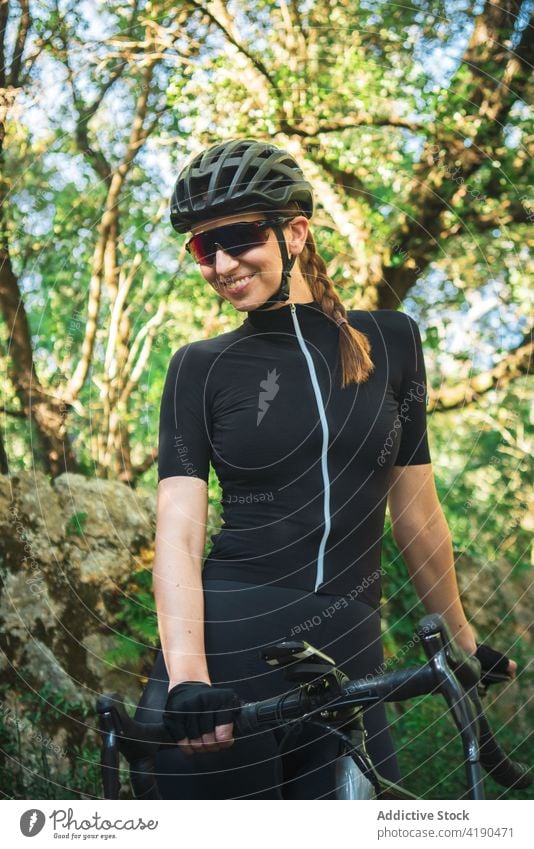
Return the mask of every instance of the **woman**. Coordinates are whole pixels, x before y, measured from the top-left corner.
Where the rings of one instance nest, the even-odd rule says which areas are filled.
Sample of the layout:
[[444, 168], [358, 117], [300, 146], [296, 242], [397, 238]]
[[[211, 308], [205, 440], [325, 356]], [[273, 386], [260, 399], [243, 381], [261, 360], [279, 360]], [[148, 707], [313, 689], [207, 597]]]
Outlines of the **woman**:
[[[419, 330], [411, 317], [391, 310], [346, 312], [316, 251], [309, 225], [313, 212], [313, 191], [292, 156], [269, 143], [233, 139], [197, 154], [178, 176], [171, 204], [171, 222], [178, 233], [191, 232], [188, 248], [206, 281], [247, 318], [237, 330], [181, 347], [171, 360], [161, 403], [156, 548], [154, 582], [162, 649], [136, 717], [153, 722], [164, 709], [164, 721], [179, 745], [158, 756], [159, 790], [165, 798], [283, 798], [309, 798], [333, 797], [336, 742], [306, 727], [288, 739], [280, 756], [278, 731], [233, 741], [232, 708], [240, 699], [251, 701], [286, 691], [291, 686], [259, 658], [260, 647], [286, 637], [302, 637], [332, 657], [351, 679], [377, 673], [383, 662], [380, 634], [380, 553], [387, 500], [395, 538], [427, 611], [442, 613], [459, 644], [471, 654], [478, 650], [457, 591], [450, 534], [435, 491], [426, 430], [426, 377]], [[392, 781], [401, 778], [382, 706], [366, 710], [367, 747], [377, 769]], [[223, 524], [204, 565], [209, 463], [215, 467], [222, 488]], [[489, 657], [514, 675], [516, 665], [498, 653]]]

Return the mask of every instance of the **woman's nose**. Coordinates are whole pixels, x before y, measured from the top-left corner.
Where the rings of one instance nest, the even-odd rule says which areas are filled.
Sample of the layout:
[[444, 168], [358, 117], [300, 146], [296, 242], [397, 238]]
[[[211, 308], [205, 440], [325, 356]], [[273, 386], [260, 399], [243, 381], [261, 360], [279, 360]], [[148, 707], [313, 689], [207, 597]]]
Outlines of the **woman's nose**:
[[215, 255], [214, 267], [216, 274], [221, 276], [228, 275], [237, 268], [239, 264], [239, 260], [223, 250], [224, 249], [218, 248]]

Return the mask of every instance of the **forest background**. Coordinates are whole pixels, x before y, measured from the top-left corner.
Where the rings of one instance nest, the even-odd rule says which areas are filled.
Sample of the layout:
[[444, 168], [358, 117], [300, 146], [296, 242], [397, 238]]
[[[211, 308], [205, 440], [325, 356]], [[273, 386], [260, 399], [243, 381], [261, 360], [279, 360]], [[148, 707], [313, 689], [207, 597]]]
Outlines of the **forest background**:
[[[138, 697], [158, 640], [151, 590], [159, 401], [170, 356], [183, 344], [231, 330], [243, 320], [205, 284], [168, 221], [168, 200], [175, 176], [190, 155], [209, 143], [236, 136], [271, 140], [292, 152], [318, 191], [313, 233], [347, 309], [401, 309], [416, 318], [422, 333], [429, 384], [430, 445], [439, 494], [453, 537], [462, 595], [480, 638], [510, 653], [520, 663], [519, 679], [488, 699], [495, 728], [511, 753], [533, 754], [526, 708], [532, 693], [528, 544], [533, 524], [529, 494], [531, 443], [528, 400], [532, 326], [528, 284], [532, 271], [532, 72], [534, 48], [531, 0], [500, 3], [428, 0], [399, 4], [374, 0], [264, 0], [220, 2], [0, 0], [0, 383], [2, 395], [0, 462], [3, 507], [1, 560], [3, 681], [0, 697], [1, 792], [8, 798], [73, 798], [99, 795], [93, 701], [105, 685]], [[457, 797], [461, 792], [460, 745], [435, 699], [390, 708], [390, 718], [408, 788], [430, 798]], [[388, 668], [419, 658], [412, 631], [422, 610], [411, 591], [388, 525], [384, 540], [384, 634]], [[220, 523], [220, 492], [212, 469], [208, 542]], [[143, 505], [138, 525], [128, 518]], [[504, 792], [489, 781], [489, 796]], [[130, 520], [129, 535], [117, 532]]]

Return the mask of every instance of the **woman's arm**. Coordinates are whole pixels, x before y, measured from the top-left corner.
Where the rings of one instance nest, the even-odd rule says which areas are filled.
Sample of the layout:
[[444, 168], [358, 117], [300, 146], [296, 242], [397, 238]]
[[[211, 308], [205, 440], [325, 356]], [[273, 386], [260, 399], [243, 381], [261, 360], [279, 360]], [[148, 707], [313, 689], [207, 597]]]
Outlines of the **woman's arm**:
[[156, 540], [153, 578], [159, 629], [163, 654], [170, 680], [169, 689], [183, 681], [202, 681], [210, 683], [204, 648], [204, 604], [201, 574], [206, 532], [208, 494], [206, 482], [196, 477], [173, 476], [160, 481], [158, 488], [156, 526]]
[[[460, 598], [455, 571], [452, 538], [436, 490], [431, 463], [420, 465], [393, 467], [388, 500], [394, 539], [405, 560], [412, 582], [428, 613], [440, 613], [447, 623], [454, 637], [462, 648], [473, 655], [476, 650], [475, 634], [466, 617]], [[514, 661], [510, 661], [509, 674], [514, 675], [517, 667]]]
[[[208, 503], [207, 481], [195, 477], [173, 476], [161, 480], [158, 487], [156, 530], [156, 548], [153, 575], [159, 630], [163, 654], [169, 677], [169, 691], [183, 682], [203, 682], [209, 687], [211, 683], [205, 654], [204, 631], [204, 603], [202, 579], [202, 562], [205, 543]], [[170, 710], [168, 720], [171, 733], [182, 735], [187, 732], [182, 716], [209, 710], [215, 718], [213, 730], [207, 730], [198, 737], [181, 736], [176, 741], [185, 754], [215, 752], [233, 745], [233, 722], [217, 723], [218, 712], [228, 698], [228, 691], [212, 691], [208, 700], [197, 687], [187, 703], [192, 685], [185, 685], [185, 693], [169, 692], [164, 720]]]

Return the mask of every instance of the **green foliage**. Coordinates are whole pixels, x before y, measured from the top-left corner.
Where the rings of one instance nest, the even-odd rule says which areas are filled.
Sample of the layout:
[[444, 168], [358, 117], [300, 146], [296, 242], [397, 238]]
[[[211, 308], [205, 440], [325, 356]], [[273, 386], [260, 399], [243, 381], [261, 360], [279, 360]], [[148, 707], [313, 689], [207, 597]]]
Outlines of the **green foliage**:
[[116, 646], [106, 652], [104, 659], [111, 664], [127, 667], [144, 659], [148, 663], [152, 655], [150, 649], [159, 646], [159, 638], [155, 603], [152, 588], [152, 575], [149, 570], [143, 569], [134, 573], [130, 578], [127, 590], [119, 603], [119, 610], [115, 618], [117, 624], [115, 634]]
[[[453, 799], [464, 798], [467, 789], [461, 741], [443, 699], [439, 697], [426, 696], [397, 706], [387, 705], [386, 710], [398, 756], [404, 787], [423, 799]], [[503, 711], [499, 711], [498, 700], [494, 706], [483, 705], [489, 721], [503, 749], [512, 757], [528, 764], [532, 763], [534, 755], [534, 743], [530, 734], [523, 735], [515, 717], [509, 720], [509, 727], [503, 724]], [[501, 787], [491, 777], [484, 774], [486, 797], [490, 799], [506, 798], [515, 799], [528, 799], [531, 795], [530, 791], [512, 791]], [[411, 663], [416, 663], [415, 658], [410, 657]]]
[[437, 422], [435, 416], [431, 424], [438, 481], [438, 492], [457, 550], [465, 552], [482, 562], [493, 563], [504, 556], [516, 574], [529, 569], [528, 556], [531, 530], [528, 501], [530, 485], [530, 466], [527, 455], [529, 398], [527, 387], [517, 386], [504, 391], [488, 393], [476, 407], [468, 407], [465, 411], [443, 414]]
[[[4, 685], [0, 688], [0, 761], [2, 765], [2, 791], [8, 799], [65, 799], [102, 798], [99, 764], [100, 754], [96, 735], [87, 730], [95, 725], [94, 709], [81, 701], [73, 700], [50, 685], [43, 686], [40, 691], [28, 690], [17, 694], [17, 711], [8, 709], [6, 694], [13, 695], [11, 689]], [[56, 744], [53, 736], [61, 729], [60, 739], [68, 742]]]
[[[138, 15], [121, 3], [109, 3], [92, 17], [81, 6], [61, 16], [46, 5], [34, 12], [33, 27], [46, 46], [32, 73], [36, 90], [34, 118], [7, 122], [3, 156], [10, 179], [6, 221], [12, 260], [23, 291], [39, 377], [52, 394], [61, 394], [79, 362], [87, 318], [88, 292], [94, 278], [109, 182], [94, 168], [98, 152], [114, 171], [125, 152], [142, 83], [144, 63], [136, 60], [149, 31], [167, 39], [148, 94], [146, 125], [156, 128], [138, 150], [117, 203], [120, 213], [113, 263], [126, 278], [136, 256], [142, 258], [127, 295], [128, 352], [162, 301], [168, 305], [147, 359], [126, 400], [117, 405], [135, 466], [157, 442], [157, 412], [169, 356], [180, 345], [205, 334], [206, 319], [215, 306], [214, 295], [189, 259], [179, 256], [183, 240], [171, 232], [160, 207], [184, 158], [200, 144], [231, 135], [258, 136], [291, 145], [311, 174], [335, 189], [339, 210], [334, 214], [321, 188], [314, 227], [320, 250], [349, 307], [366, 298], [382, 264], [400, 272], [411, 261], [410, 250], [392, 250], [406, 227], [406, 216], [421, 212], [410, 207], [410, 187], [425, 177], [416, 175], [422, 148], [441, 127], [444, 152], [480, 125], [471, 114], [477, 99], [471, 65], [461, 59], [475, 20], [473, 10], [437, 1], [399, 7], [386, 3], [352, 4], [341, 1], [232, 3], [224, 13], [234, 18], [242, 49], [229, 42], [224, 21], [208, 17], [199, 9], [178, 9], [160, 0]], [[488, 152], [486, 160], [466, 180], [468, 191], [461, 193], [446, 162], [436, 191], [453, 200], [449, 223], [467, 222], [436, 246], [432, 269], [456, 284], [452, 312], [461, 308], [466, 292], [478, 290], [499, 271], [507, 323], [525, 315], [526, 223], [516, 223], [513, 212], [527, 197], [532, 165], [524, 153], [528, 130], [526, 105], [518, 98], [507, 116], [501, 136], [476, 141]], [[104, 397], [115, 407], [114, 383], [104, 371], [115, 291], [103, 284], [90, 375], [66, 423], [83, 473], [107, 473], [97, 439], [107, 426]], [[11, 419], [6, 426], [6, 441], [13, 466], [31, 468], [30, 446], [35, 444], [31, 428]], [[433, 293], [426, 273], [419, 291], [410, 294], [422, 304], [417, 317], [440, 332], [428, 309]], [[235, 312], [223, 303], [211, 332], [222, 332], [237, 325]], [[436, 73], [435, 50], [452, 57], [449, 76]], [[91, 33], [91, 62], [82, 61], [80, 47]], [[152, 466], [142, 481], [151, 488], [157, 480]], [[448, 305], [446, 293], [439, 291], [436, 310]], [[5, 379], [1, 387], [9, 404], [13, 389]], [[66, 81], [66, 59], [74, 75], [72, 89]], [[487, 228], [487, 216], [498, 218], [499, 230]], [[188, 59], [176, 63], [170, 44]], [[10, 329], [3, 328], [1, 340], [7, 348]], [[361, 257], [355, 262], [355, 243], [361, 244]], [[347, 223], [355, 229], [352, 240], [347, 238]], [[86, 131], [88, 150], [79, 142]], [[458, 351], [457, 364], [468, 355]], [[169, 33], [178, 24], [178, 37]]]
[[461, 743], [451, 720], [447, 715], [445, 702], [435, 697], [424, 697], [402, 704], [402, 711], [391, 706], [387, 707], [388, 719], [394, 740], [404, 785], [408, 790], [423, 798], [434, 799], [461, 798], [465, 789], [465, 781], [462, 762], [463, 756]]
[[[532, 763], [534, 756], [534, 742], [526, 714], [533, 684], [532, 676], [527, 673], [531, 647], [516, 634], [517, 624], [512, 615], [512, 602], [521, 592], [519, 581], [526, 567], [522, 522], [529, 522], [521, 496], [527, 483], [513, 459], [505, 452], [497, 462], [504, 460], [504, 475], [512, 481], [505, 494], [509, 502], [508, 510], [497, 510], [489, 517], [480, 493], [476, 503], [467, 505], [463, 499], [471, 487], [462, 488], [462, 481], [471, 479], [469, 474], [459, 474], [444, 461], [438, 464], [437, 488], [454, 538], [474, 557], [495, 557], [495, 540], [508, 541], [508, 551], [517, 551], [518, 558], [507, 579], [511, 584], [507, 594], [500, 593], [491, 606], [482, 608], [473, 622], [480, 642], [487, 642], [508, 651], [518, 664], [518, 680], [509, 685], [506, 695], [500, 686], [490, 690], [485, 708], [491, 725], [506, 753], [526, 763]], [[459, 798], [465, 789], [461, 744], [451, 718], [447, 715], [444, 701], [436, 697], [427, 697], [387, 707], [387, 713], [406, 789], [424, 798]], [[383, 613], [386, 625], [383, 635], [386, 669], [425, 663], [425, 657], [421, 645], [414, 637], [417, 623], [425, 611], [408, 579], [407, 571], [387, 525], [383, 543], [384, 586]], [[442, 431], [438, 428], [436, 437], [442, 449], [438, 457], [468, 457], [468, 452], [451, 443], [452, 434], [458, 441], [473, 439], [473, 430], [466, 427], [465, 432], [450, 427]], [[489, 438], [480, 441], [488, 452], [483, 461], [469, 459], [467, 470], [485, 470], [496, 467], [490, 461], [496, 454], [499, 439]], [[486, 787], [487, 798], [529, 798], [529, 791], [506, 791], [488, 777]], [[469, 603], [471, 592], [486, 579], [482, 564], [476, 578], [477, 586], [466, 590], [463, 603]], [[447, 475], [458, 479], [452, 499], [449, 495], [451, 488]], [[490, 596], [490, 585], [483, 596]], [[473, 538], [474, 544], [466, 545]], [[490, 506], [493, 499], [488, 495]]]
[[74, 535], [83, 536], [85, 524], [88, 514], [84, 511], [80, 511], [74, 513], [68, 520], [65, 527], [65, 532], [67, 536]]

